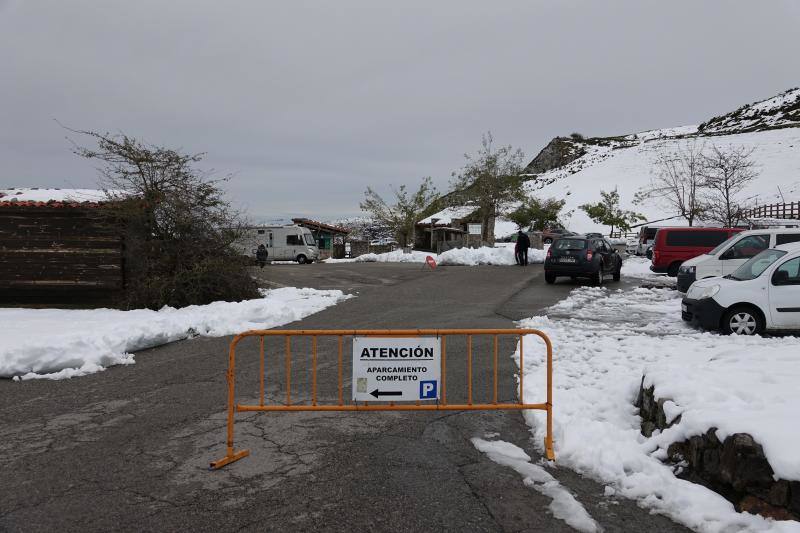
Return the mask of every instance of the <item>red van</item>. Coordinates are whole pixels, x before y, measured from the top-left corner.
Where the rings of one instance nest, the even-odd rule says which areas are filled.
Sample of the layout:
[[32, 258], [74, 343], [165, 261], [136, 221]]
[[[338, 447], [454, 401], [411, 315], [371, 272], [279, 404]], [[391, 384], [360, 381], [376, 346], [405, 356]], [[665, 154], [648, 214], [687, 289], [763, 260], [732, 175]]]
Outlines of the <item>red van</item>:
[[666, 228], [659, 228], [654, 239], [651, 271], [659, 273], [666, 273], [670, 276], [677, 276], [679, 268], [682, 262], [708, 252], [735, 234], [744, 230], [740, 228], [686, 227], [668, 227]]

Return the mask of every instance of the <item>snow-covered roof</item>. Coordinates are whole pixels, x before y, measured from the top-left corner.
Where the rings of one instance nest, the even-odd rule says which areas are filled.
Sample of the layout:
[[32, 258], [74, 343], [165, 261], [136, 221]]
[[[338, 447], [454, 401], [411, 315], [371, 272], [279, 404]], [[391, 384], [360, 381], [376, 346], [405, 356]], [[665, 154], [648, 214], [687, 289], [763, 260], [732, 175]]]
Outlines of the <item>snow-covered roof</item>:
[[0, 189], [0, 201], [9, 202], [9, 201], [28, 202], [70, 202], [74, 203], [93, 202], [101, 202], [107, 200], [108, 196], [105, 191], [96, 189], [72, 189], [50, 188], [11, 188], [7, 189]]
[[458, 220], [466, 217], [475, 212], [477, 208], [473, 206], [459, 206], [455, 207], [449, 207], [419, 221], [418, 224], [430, 225], [435, 217], [437, 226], [446, 226], [451, 224], [454, 219]]
[[800, 227], [800, 220], [796, 219], [765, 218], [751, 218], [746, 220], [752, 226], [760, 229], [769, 228], [796, 227]]
[[[435, 226], [449, 226], [455, 220], [462, 219], [474, 213], [477, 209], [473, 206], [459, 206], [447, 208], [418, 222], [418, 224], [427, 225], [431, 224], [432, 219], [437, 218]], [[495, 239], [499, 239], [507, 237], [517, 232], [518, 228], [516, 223], [502, 217], [495, 218]]]

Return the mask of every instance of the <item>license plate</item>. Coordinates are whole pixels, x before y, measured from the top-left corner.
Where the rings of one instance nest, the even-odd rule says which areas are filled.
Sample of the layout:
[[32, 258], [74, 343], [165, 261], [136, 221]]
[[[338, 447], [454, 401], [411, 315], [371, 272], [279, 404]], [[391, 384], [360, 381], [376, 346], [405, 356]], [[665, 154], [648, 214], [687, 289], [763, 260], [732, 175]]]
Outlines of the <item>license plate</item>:
[[561, 257], [560, 260], [560, 262], [565, 263], [574, 263], [576, 262], [576, 258], [572, 257]]
[[681, 304], [681, 308], [683, 312], [688, 312], [688, 306], [685, 304]]

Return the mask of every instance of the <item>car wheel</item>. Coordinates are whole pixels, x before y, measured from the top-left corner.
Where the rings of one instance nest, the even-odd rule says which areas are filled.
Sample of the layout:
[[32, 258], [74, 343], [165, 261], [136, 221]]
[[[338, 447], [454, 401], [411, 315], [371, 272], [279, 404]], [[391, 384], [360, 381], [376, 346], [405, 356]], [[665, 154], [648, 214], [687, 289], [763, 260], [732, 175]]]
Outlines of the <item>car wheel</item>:
[[556, 275], [552, 273], [548, 272], [545, 272], [545, 280], [547, 284], [554, 284], [556, 280]]
[[554, 239], [547, 237], [549, 238], [545, 238], [543, 241], [544, 244], [552, 244], [553, 240]]
[[667, 271], [667, 275], [670, 277], [676, 277], [679, 271], [680, 266], [680, 262], [673, 262], [675, 263], [670, 264]]
[[748, 335], [753, 335], [760, 334], [764, 329], [764, 321], [760, 314], [751, 307], [743, 306], [738, 306], [729, 310], [723, 317], [722, 328], [723, 332], [727, 334]]
[[305, 264], [307, 262], [307, 258], [305, 255], [301, 254], [299, 254], [296, 259], [297, 263], [301, 264]]
[[592, 284], [596, 286], [602, 286], [604, 280], [603, 269], [602, 263], [597, 271], [591, 275], [591, 280]]

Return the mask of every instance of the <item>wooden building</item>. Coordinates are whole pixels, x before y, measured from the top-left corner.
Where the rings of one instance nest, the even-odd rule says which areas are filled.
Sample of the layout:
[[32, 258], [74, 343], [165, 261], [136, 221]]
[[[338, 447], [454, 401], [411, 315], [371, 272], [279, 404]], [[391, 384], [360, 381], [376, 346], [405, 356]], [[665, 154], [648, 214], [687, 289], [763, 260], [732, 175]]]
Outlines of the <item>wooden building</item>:
[[349, 233], [347, 229], [331, 225], [305, 218], [293, 218], [292, 222], [302, 227], [308, 228], [314, 236], [320, 251], [320, 258], [323, 259], [331, 257], [334, 244], [342, 244]]
[[123, 242], [121, 228], [102, 215], [99, 203], [88, 201], [28, 201], [0, 192], [0, 286], [0, 305], [29, 305], [82, 307], [87, 306], [112, 305], [119, 297], [124, 289]]

